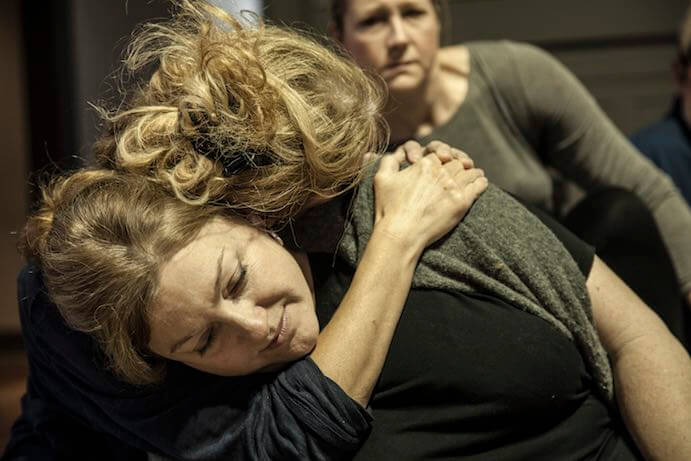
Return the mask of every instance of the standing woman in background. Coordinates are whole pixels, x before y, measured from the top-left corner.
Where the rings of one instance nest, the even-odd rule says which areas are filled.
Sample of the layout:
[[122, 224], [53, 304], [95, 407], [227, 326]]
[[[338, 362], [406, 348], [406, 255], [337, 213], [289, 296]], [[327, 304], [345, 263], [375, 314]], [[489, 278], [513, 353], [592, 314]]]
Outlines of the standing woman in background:
[[[387, 84], [390, 95], [385, 112], [394, 145], [414, 137], [424, 144], [436, 138], [468, 152], [478, 167], [484, 169], [489, 180], [522, 199], [562, 216], [568, 228], [596, 246], [599, 255], [660, 314], [677, 336], [682, 336], [683, 315], [679, 293], [691, 304], [691, 211], [668, 177], [638, 153], [601, 110], [588, 92], [566, 68], [545, 52], [530, 45], [505, 41], [472, 43], [440, 48], [442, 0], [332, 0], [331, 33], [360, 65], [379, 74]], [[564, 208], [571, 204], [550, 173], [549, 169], [582, 187], [589, 195], [564, 217]]]

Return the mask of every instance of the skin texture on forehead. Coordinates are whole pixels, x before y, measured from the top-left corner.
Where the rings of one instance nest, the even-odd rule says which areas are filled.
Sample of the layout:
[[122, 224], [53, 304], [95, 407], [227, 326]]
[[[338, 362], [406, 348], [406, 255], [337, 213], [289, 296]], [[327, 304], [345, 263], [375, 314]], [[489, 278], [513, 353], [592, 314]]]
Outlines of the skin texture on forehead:
[[205, 225], [195, 239], [175, 254], [161, 267], [160, 286], [151, 314], [151, 350], [159, 355], [211, 373], [232, 376], [276, 369], [309, 353], [316, 343], [318, 328], [312, 291], [304, 272], [310, 270], [267, 234], [243, 222], [217, 218]]

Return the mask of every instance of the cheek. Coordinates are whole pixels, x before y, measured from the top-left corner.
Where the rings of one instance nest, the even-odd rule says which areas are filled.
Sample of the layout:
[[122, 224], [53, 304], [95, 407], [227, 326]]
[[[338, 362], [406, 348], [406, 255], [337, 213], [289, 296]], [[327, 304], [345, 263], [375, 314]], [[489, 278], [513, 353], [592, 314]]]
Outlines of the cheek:
[[376, 68], [384, 64], [386, 56], [386, 48], [383, 44], [370, 40], [365, 41], [356, 37], [353, 37], [343, 42], [344, 46], [349, 52], [358, 65], [365, 68]]
[[440, 46], [440, 31], [438, 26], [434, 23], [430, 23], [425, 26], [420, 28], [417, 32], [417, 44], [421, 57], [428, 60], [433, 60], [436, 56]]

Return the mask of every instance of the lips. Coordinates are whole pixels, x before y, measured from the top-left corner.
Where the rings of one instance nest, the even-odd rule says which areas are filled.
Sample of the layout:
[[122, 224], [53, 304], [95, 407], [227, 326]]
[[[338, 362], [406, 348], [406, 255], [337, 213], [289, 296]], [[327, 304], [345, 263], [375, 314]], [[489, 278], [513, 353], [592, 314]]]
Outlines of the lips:
[[267, 346], [264, 350], [270, 350], [280, 346], [285, 340], [286, 337], [287, 325], [288, 327], [286, 309], [284, 309], [278, 324], [276, 330], [275, 334], [272, 340]]
[[414, 61], [400, 61], [396, 62], [387, 64], [384, 68], [384, 70], [393, 70], [407, 66], [414, 63]]

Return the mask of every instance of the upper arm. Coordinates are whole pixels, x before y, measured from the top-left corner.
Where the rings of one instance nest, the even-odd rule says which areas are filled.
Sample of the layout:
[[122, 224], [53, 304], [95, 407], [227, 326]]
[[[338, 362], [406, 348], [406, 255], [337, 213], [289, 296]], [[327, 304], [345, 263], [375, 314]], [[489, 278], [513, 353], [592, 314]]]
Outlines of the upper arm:
[[587, 190], [597, 186], [619, 186], [639, 194], [651, 209], [665, 197], [670, 185], [666, 179], [633, 145], [619, 130], [600, 107], [593, 96], [568, 68], [548, 53], [536, 47], [514, 43], [512, 57], [525, 100], [526, 110], [533, 129], [539, 132], [536, 149], [545, 162], [556, 168], [565, 176]]
[[593, 317], [595, 326], [603, 345], [613, 361], [617, 359], [618, 355], [629, 345], [649, 335], [671, 335], [664, 322], [596, 255], [591, 270], [586, 282], [586, 286], [592, 302]]

